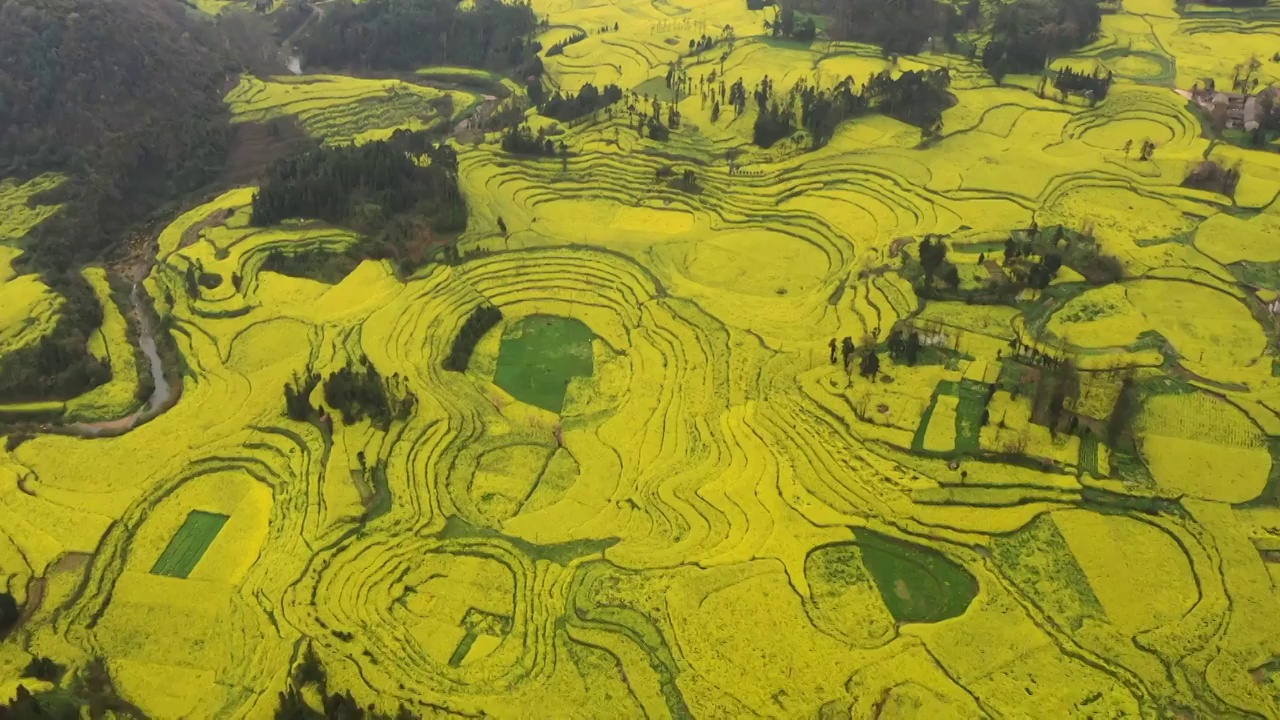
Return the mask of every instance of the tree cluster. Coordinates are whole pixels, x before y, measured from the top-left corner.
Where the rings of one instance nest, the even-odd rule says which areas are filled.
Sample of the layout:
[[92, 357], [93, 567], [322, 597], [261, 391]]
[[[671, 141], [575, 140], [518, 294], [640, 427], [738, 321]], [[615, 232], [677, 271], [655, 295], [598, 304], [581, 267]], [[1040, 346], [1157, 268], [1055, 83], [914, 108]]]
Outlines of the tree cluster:
[[310, 403], [310, 398], [314, 391], [320, 384], [321, 378], [309, 367], [304, 374], [285, 384], [284, 391], [286, 413], [289, 418], [296, 421], [303, 422], [320, 414], [318, 409], [314, 408]]
[[958, 289], [960, 281], [958, 270], [955, 265], [947, 260], [948, 246], [942, 238], [932, 238], [926, 235], [918, 245], [919, 262], [923, 270], [923, 289], [932, 290], [936, 279], [941, 279], [946, 286], [953, 291]]
[[397, 374], [387, 379], [380, 375], [374, 367], [365, 360], [355, 366], [347, 365], [325, 379], [323, 392], [326, 404], [339, 412], [342, 422], [349, 425], [368, 418], [374, 426], [386, 430], [393, 420], [403, 421], [411, 416], [417, 404], [417, 398], [409, 389], [404, 378]]
[[688, 47], [688, 56], [694, 56], [709, 50], [714, 46], [716, 39], [709, 35], [704, 34], [699, 38], [690, 40]]
[[909, 366], [914, 366], [918, 360], [920, 348], [920, 341], [918, 332], [911, 330], [905, 333], [900, 327], [896, 326], [891, 331], [886, 344], [891, 358], [898, 363], [903, 363]]
[[1205, 161], [1198, 164], [1187, 176], [1181, 186], [1221, 193], [1229, 197], [1233, 196], [1241, 175], [1238, 167], [1225, 167], [1213, 161]]
[[665, 165], [656, 170], [656, 176], [659, 181], [666, 180], [667, 186], [672, 189], [694, 194], [701, 193], [702, 187], [698, 182], [696, 172], [691, 169], [685, 169], [680, 175], [676, 175], [674, 170], [670, 165]]
[[[12, 702], [0, 705], [0, 720], [78, 720], [83, 717], [96, 718], [126, 718], [141, 720], [147, 717], [141, 709], [119, 696], [105, 664], [100, 658], [94, 658], [65, 685], [35, 694], [20, 684]], [[43, 662], [30, 664], [22, 676], [54, 683], [61, 683], [63, 669], [45, 658], [37, 658]], [[30, 674], [34, 671], [44, 675]]]
[[[757, 119], [753, 127], [753, 143], [762, 148], [769, 148], [779, 140], [789, 136], [794, 132], [796, 119], [792, 103], [772, 99], [773, 88], [771, 80], [766, 74], [754, 94], [758, 109]], [[738, 92], [732, 97], [736, 108], [741, 106], [741, 86], [735, 83], [734, 90]]]
[[1063, 262], [1062, 255], [1056, 250], [1063, 237], [1060, 227], [1054, 237], [1051, 249], [1038, 246], [1034, 239], [1038, 232], [1032, 231], [1032, 239], [1020, 241], [1012, 236], [1006, 239], [1003, 250], [1004, 266], [1012, 269], [1015, 280], [1019, 287], [1028, 287], [1039, 290], [1047, 288], [1062, 266]]
[[[1074, 362], [1068, 357], [1058, 357], [1033, 351], [1032, 362], [1039, 366], [1034, 392], [1032, 396], [1032, 419], [1048, 428], [1052, 435], [1056, 435], [1062, 420], [1067, 404], [1078, 398], [1080, 393], [1080, 379]], [[1067, 432], [1074, 432], [1077, 420], [1072, 416], [1067, 427]]]
[[588, 35], [584, 32], [578, 32], [559, 42], [554, 44], [546, 50], [546, 57], [563, 54], [565, 48], [571, 45], [585, 40]]
[[308, 64], [329, 67], [409, 70], [436, 65], [456, 65], [500, 70], [522, 67], [537, 51], [530, 36], [539, 25], [528, 2], [505, 3], [500, 0], [481, 0], [465, 5], [449, 0], [370, 0], [364, 2], [340, 1], [326, 5], [324, 15], [295, 44]]
[[490, 305], [483, 305], [478, 307], [467, 317], [454, 340], [449, 354], [442, 362], [443, 369], [455, 372], [465, 372], [477, 343], [486, 333], [501, 322], [503, 315], [497, 307]]
[[1121, 388], [1105, 426], [1105, 437], [1108, 444], [1113, 447], [1117, 445], [1121, 438], [1131, 429], [1133, 422], [1141, 408], [1141, 400], [1139, 390], [1136, 383], [1132, 377], [1125, 377], [1122, 382]]
[[69, 399], [106, 382], [111, 376], [109, 368], [87, 351], [88, 336], [102, 324], [103, 310], [95, 294], [77, 272], [51, 273], [57, 280], [49, 285], [61, 293], [64, 301], [53, 327], [36, 342], [0, 356], [0, 403]]
[[[642, 122], [650, 139], [660, 142], [664, 142], [668, 140], [670, 136], [670, 127], [664, 124], [656, 117], [651, 117]], [[672, 125], [673, 128], [679, 120], [675, 120]]]
[[[1019, 293], [1026, 288], [1045, 290], [1063, 266], [1069, 267], [1084, 277], [1089, 284], [1102, 285], [1122, 279], [1124, 272], [1123, 265], [1114, 257], [1103, 254], [1095, 240], [1087, 233], [1069, 233], [1059, 225], [1053, 232], [1041, 231], [1034, 223], [1026, 230], [1013, 231], [1005, 241], [1003, 251], [1003, 272], [996, 272], [973, 288], [961, 288], [958, 269], [947, 256], [947, 247], [943, 238], [927, 236], [918, 245], [918, 258], [913, 258], [907, 250], [901, 250], [905, 277], [909, 278], [917, 295], [922, 298], [961, 301], [977, 304], [1012, 304]], [[978, 265], [990, 263], [985, 253], [978, 256]]]
[[279, 7], [271, 11], [271, 0], [256, 0], [256, 3], [266, 2], [267, 7], [255, 7], [256, 12], [265, 13], [270, 12], [270, 17], [277, 40], [282, 42], [293, 35], [305, 23], [311, 20], [315, 9], [309, 0], [296, 0], [280, 3]]
[[590, 83], [585, 83], [577, 94], [562, 94], [558, 91], [538, 106], [538, 113], [546, 117], [554, 118], [562, 122], [570, 121], [593, 113], [620, 101], [623, 97], [623, 91], [615, 84], [606, 85], [601, 89]]
[[527, 124], [519, 124], [508, 127], [502, 136], [501, 146], [504, 152], [517, 155], [526, 155], [550, 157], [555, 157], [557, 153], [557, 145], [552, 139], [544, 134], [545, 128], [540, 128], [539, 134], [535, 135]]
[[[772, 82], [766, 74], [753, 93], [759, 111], [753, 134], [753, 142], [762, 147], [769, 147], [801, 127], [808, 131], [815, 149], [827, 143], [841, 122], [875, 111], [934, 132], [940, 130], [942, 112], [952, 103], [949, 91], [950, 75], [946, 67], [935, 70], [907, 71], [895, 77], [887, 70], [872, 76], [860, 89], [855, 88], [852, 78], [847, 77], [831, 90], [818, 89], [801, 79], [786, 96], [775, 93]], [[728, 100], [738, 114], [742, 113], [746, 100], [746, 91], [740, 79], [729, 88]], [[798, 124], [795, 112], [799, 106]]]
[[946, 67], [933, 70], [905, 71], [895, 78], [886, 70], [872, 77], [862, 92], [868, 105], [874, 107], [881, 113], [918, 127], [929, 128], [939, 125], [943, 111], [952, 104], [948, 91], [951, 79], [949, 71]]
[[795, 9], [789, 4], [783, 4], [780, 10], [777, 19], [773, 21], [765, 20], [765, 30], [776, 38], [786, 38], [801, 42], [810, 42], [816, 38], [816, 24], [812, 17], [806, 15], [802, 17], [797, 22]]
[[[367, 710], [359, 705], [349, 691], [343, 692], [331, 692], [326, 672], [312, 650], [308, 648], [302, 661], [292, 674], [285, 690], [279, 693], [277, 709], [274, 714], [275, 720], [420, 720], [418, 716], [402, 705], [394, 716], [387, 716], [371, 709]], [[302, 690], [310, 686], [319, 696], [321, 710], [314, 709], [303, 696]]]
[[0, 592], [0, 638], [4, 638], [17, 623], [21, 616], [21, 611], [13, 595], [7, 592]]
[[1260, 123], [1251, 133], [1250, 142], [1255, 147], [1265, 147], [1275, 133], [1280, 132], [1280, 109], [1276, 102], [1277, 94], [1269, 90], [1266, 90], [1256, 96], [1256, 101], [1259, 106]]
[[358, 266], [358, 255], [351, 253], [338, 253], [323, 249], [313, 249], [299, 252], [272, 251], [260, 267], [260, 271], [274, 272], [293, 277], [306, 278], [329, 284], [337, 284]]
[[1095, 39], [1099, 31], [1102, 13], [1097, 0], [1015, 0], [999, 7], [992, 24], [991, 39], [982, 51], [982, 63], [998, 84], [1008, 73], [1039, 73], [1051, 57], [1087, 44]]
[[880, 361], [878, 355], [875, 350], [874, 345], [866, 348], [859, 363], [859, 375], [864, 378], [875, 379], [879, 371], [880, 365]]
[[366, 232], [382, 230], [397, 216], [405, 214], [430, 219], [433, 228], [441, 232], [457, 231], [466, 225], [466, 204], [457, 184], [457, 160], [455, 150], [444, 144], [430, 147], [427, 152], [431, 162], [424, 166], [393, 139], [389, 141], [376, 141], [357, 146], [322, 147], [297, 156], [280, 160], [269, 167], [252, 202], [252, 223], [261, 226], [275, 224], [289, 218], [318, 218], [334, 224], [349, 225]]
[[892, 2], [881, 0], [796, 0], [796, 9], [829, 17], [825, 32], [834, 39], [861, 42], [882, 46], [884, 53], [916, 54], [933, 38], [941, 39], [948, 48], [954, 49], [957, 33], [965, 29], [966, 21], [954, 5], [936, 0], [899, 0]]
[[1100, 102], [1106, 98], [1112, 83], [1112, 73], [1109, 71], [1104, 74], [1099, 68], [1091, 73], [1077, 70], [1064, 65], [1056, 74], [1053, 83], [1055, 89], [1064, 94], [1076, 94], [1085, 96], [1093, 103]]

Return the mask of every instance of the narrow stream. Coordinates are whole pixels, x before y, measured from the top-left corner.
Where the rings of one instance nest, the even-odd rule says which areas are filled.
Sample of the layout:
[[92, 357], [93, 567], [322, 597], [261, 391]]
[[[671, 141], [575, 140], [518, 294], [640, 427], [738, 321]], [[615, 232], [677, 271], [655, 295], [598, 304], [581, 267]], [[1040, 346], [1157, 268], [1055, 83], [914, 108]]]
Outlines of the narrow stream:
[[155, 337], [155, 328], [149, 314], [145, 310], [142, 285], [135, 282], [130, 296], [132, 312], [138, 323], [139, 333], [138, 346], [147, 359], [153, 382], [153, 391], [145, 404], [127, 416], [113, 420], [88, 423], [73, 423], [50, 431], [85, 437], [104, 437], [122, 434], [157, 416], [167, 408], [174, 398], [174, 387], [166, 376], [162, 360], [158, 352]]
[[141, 283], [135, 283], [132, 290], [131, 299], [134, 314], [139, 324], [139, 347], [147, 357], [154, 385], [154, 389], [150, 398], [140, 413], [154, 413], [160, 408], [164, 407], [172, 398], [172, 388], [165, 374], [162, 360], [159, 356], [155, 340], [155, 332], [150, 315], [143, 311], [142, 288]]

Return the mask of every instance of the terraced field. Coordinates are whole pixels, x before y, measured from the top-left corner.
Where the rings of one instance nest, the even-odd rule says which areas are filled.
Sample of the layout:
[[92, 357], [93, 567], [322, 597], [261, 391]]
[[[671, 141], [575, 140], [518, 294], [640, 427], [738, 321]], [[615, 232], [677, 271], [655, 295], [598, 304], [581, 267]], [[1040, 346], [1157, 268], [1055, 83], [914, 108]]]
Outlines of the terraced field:
[[[1116, 83], [1097, 105], [1036, 95], [1037, 76], [1010, 76], [999, 86], [963, 56], [934, 53], [885, 59], [876, 47], [820, 39], [808, 45], [759, 36], [775, 9], [748, 11], [740, 0], [593, 3], [535, 0], [546, 47], [582, 28], [588, 37], [544, 59], [551, 87], [618, 83], [628, 94], [611, 112], [556, 128], [568, 154], [552, 158], [506, 154], [496, 132], [456, 146], [470, 216], [456, 259], [408, 269], [368, 259], [335, 283], [266, 270], [273, 258], [346, 253], [360, 237], [313, 221], [252, 227], [253, 187], [234, 188], [177, 216], [157, 235], [155, 265], [143, 286], [182, 358], [181, 399], [161, 415], [112, 438], [45, 432], [0, 446], [0, 577], [27, 612], [0, 652], [5, 681], [39, 654], [73, 666], [104, 657], [118, 693], [154, 718], [270, 717], [309, 652], [325, 667], [328, 688], [384, 712], [505, 717], [1280, 717], [1280, 381], [1276, 375], [1280, 160], [1275, 153], [1212, 141], [1201, 113], [1175, 92], [1259, 53], [1265, 79], [1280, 18], [1266, 8], [1234, 12], [1159, 0], [1129, 0], [1104, 19], [1102, 39], [1062, 63], [1111, 69]], [[756, 108], [712, 116], [698, 91], [680, 101], [681, 124], [664, 143], [638, 131], [629, 93], [658, 95], [675, 60], [691, 78], [833, 84], [884, 70], [950, 67], [954, 99], [937, 138], [881, 114], [849, 120], [817, 151], [803, 137], [762, 149], [750, 143]], [[242, 80], [226, 101], [244, 121], [295, 115], [312, 135], [337, 144], [460, 120], [479, 97], [409, 83], [328, 76]], [[917, 294], [921, 239], [943, 236], [959, 291], [978, 293], [1014, 273], [1005, 240], [1046, 241], [1056, 252], [1114, 260], [1116, 277], [1098, 282], [1095, 265], [1067, 262], [1050, 282], [989, 305]], [[417, 405], [387, 424], [336, 417], [322, 387], [304, 398], [321, 413], [290, 420], [282, 391], [310, 371], [324, 378], [348, 367], [371, 367]], [[110, 362], [115, 380], [66, 408], [93, 422], [128, 412], [138, 395], [121, 313], [110, 313], [91, 345]], [[0, 345], [25, 342], [58, 307], [34, 277], [5, 274], [0, 264]], [[1241, 171], [1234, 195], [1183, 186], [1187, 173], [1208, 157]], [[460, 372], [442, 366], [474, 312], [501, 311]], [[12, 200], [8, 228], [46, 210]], [[690, 40], [715, 36], [714, 49], [689, 55]], [[85, 274], [108, 302], [104, 275]], [[672, 182], [689, 170], [697, 191]]]
[[225, 99], [238, 122], [261, 122], [288, 116], [296, 117], [308, 134], [330, 144], [347, 144], [387, 138], [396, 130], [436, 130], [448, 127], [453, 118], [462, 116], [480, 100], [478, 96], [462, 91], [444, 91], [396, 79], [365, 79], [331, 75], [281, 76], [263, 80], [245, 74]]

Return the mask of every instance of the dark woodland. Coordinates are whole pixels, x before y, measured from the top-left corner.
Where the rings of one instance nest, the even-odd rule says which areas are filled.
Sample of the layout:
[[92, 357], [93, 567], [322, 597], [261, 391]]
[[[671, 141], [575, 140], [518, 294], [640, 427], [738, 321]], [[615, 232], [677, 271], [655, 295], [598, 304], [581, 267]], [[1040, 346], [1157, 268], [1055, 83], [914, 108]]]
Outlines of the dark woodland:
[[466, 9], [451, 0], [374, 0], [358, 3], [341, 0], [325, 8], [323, 19], [298, 42], [297, 47], [309, 64], [327, 67], [410, 70], [433, 65], [457, 65], [498, 70], [519, 67], [538, 51], [529, 37], [538, 24], [528, 3], [505, 3], [498, 0], [479, 0]]

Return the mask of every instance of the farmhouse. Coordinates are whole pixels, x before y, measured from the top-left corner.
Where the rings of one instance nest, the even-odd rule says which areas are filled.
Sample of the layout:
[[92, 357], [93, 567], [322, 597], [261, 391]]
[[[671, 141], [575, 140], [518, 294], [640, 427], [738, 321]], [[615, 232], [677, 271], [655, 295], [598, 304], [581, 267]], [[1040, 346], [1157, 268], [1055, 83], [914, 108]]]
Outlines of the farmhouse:
[[1280, 92], [1280, 88], [1269, 87], [1256, 94], [1217, 91], [1211, 88], [1180, 92], [1208, 113], [1225, 112], [1225, 129], [1251, 131], [1257, 129], [1263, 122], [1265, 113], [1269, 113], [1273, 116], [1280, 115], [1280, 103], [1275, 102]]

